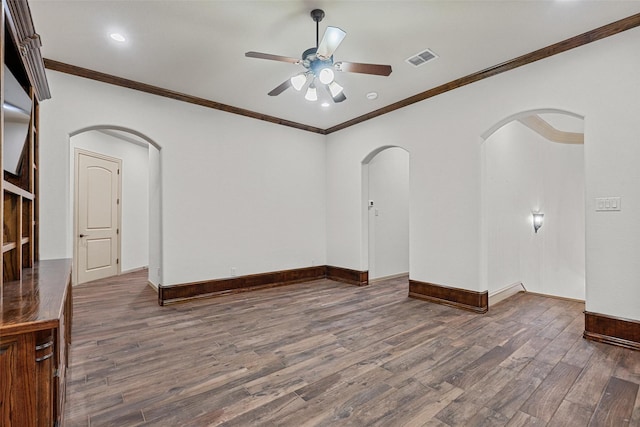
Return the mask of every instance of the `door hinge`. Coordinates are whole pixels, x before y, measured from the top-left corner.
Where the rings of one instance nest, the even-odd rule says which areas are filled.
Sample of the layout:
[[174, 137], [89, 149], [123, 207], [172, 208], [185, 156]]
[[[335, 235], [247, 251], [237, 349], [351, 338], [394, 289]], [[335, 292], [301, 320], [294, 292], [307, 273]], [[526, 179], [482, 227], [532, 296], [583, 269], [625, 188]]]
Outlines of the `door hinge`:
[[117, 200], [117, 204], [119, 205], [120, 201], [119, 197]]
[[53, 371], [53, 377], [59, 377], [60, 375], [59, 369], [55, 368]]
[[119, 235], [119, 229], [117, 229], [116, 232], [117, 235]]
[[119, 264], [119, 257], [116, 261], [116, 264]]
[[120, 172], [120, 169], [117, 169], [117, 173], [119, 176]]

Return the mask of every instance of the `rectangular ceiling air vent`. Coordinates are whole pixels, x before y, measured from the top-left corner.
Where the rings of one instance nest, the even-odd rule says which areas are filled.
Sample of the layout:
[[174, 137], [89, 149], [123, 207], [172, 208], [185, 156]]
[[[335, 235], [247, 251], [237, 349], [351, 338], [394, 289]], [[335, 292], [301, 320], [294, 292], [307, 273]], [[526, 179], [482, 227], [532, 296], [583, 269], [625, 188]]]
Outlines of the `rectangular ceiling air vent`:
[[420, 66], [431, 60], [438, 58], [438, 55], [429, 49], [423, 51], [406, 59], [406, 62], [414, 66]]

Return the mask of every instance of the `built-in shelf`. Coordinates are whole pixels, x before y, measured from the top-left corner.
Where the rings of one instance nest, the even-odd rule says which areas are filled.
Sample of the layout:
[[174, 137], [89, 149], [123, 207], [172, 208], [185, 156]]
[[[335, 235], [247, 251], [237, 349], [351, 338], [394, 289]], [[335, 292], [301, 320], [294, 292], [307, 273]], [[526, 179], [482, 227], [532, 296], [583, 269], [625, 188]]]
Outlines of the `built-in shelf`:
[[5, 180], [3, 183], [3, 188], [5, 192], [7, 192], [20, 196], [29, 200], [33, 200], [34, 198], [34, 194], [15, 185]]
[[52, 426], [63, 425], [67, 359], [69, 347], [72, 306], [69, 260], [38, 262], [38, 226], [39, 222], [38, 191], [38, 152], [39, 102], [50, 97], [44, 66], [40, 50], [40, 39], [34, 27], [27, 0], [2, 0], [0, 42], [0, 104], [18, 99], [25, 114], [22, 121], [26, 126], [19, 139], [11, 139], [12, 133], [7, 131], [8, 116], [0, 114], [0, 153], [19, 153], [19, 158], [14, 160], [0, 178], [0, 197], [2, 198], [0, 244], [2, 248], [2, 261], [0, 265], [0, 423], [1, 427]]
[[5, 253], [14, 249], [16, 249], [17, 245], [16, 242], [4, 242], [2, 246], [2, 252]]

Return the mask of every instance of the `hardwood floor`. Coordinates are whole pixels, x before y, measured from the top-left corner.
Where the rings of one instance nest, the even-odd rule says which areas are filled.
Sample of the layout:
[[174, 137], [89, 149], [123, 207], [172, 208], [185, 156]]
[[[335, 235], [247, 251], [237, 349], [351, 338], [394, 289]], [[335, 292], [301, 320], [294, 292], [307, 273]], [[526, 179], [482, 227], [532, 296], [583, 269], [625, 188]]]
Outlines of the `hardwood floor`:
[[485, 316], [409, 298], [407, 279], [396, 279], [362, 288], [325, 280], [161, 307], [157, 305], [157, 295], [146, 283], [143, 271], [74, 287], [74, 325], [66, 411], [66, 426], [202, 426], [213, 425], [238, 426], [262, 425], [285, 426], [546, 426], [640, 426], [640, 353], [582, 339], [584, 319], [582, 303], [520, 293], [492, 307]]

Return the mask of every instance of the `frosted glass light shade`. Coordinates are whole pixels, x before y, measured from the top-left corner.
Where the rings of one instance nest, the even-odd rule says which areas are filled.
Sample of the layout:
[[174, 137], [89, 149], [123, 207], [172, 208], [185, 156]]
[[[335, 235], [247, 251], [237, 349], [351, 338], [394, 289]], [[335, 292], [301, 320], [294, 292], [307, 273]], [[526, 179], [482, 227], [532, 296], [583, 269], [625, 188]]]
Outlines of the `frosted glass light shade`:
[[307, 90], [305, 97], [308, 101], [317, 101], [318, 97], [317, 96], [317, 91], [315, 87], [315, 85], [311, 84]]
[[298, 74], [298, 75], [291, 77], [290, 81], [292, 86], [296, 91], [300, 91], [306, 82], [307, 79], [305, 74]]
[[330, 68], [323, 68], [320, 72], [318, 77], [321, 83], [325, 84], [329, 84], [333, 82], [334, 80], [334, 73], [332, 69]]
[[338, 84], [337, 82], [333, 81], [328, 86], [331, 94], [334, 98], [338, 95], [343, 91], [343, 87]]

